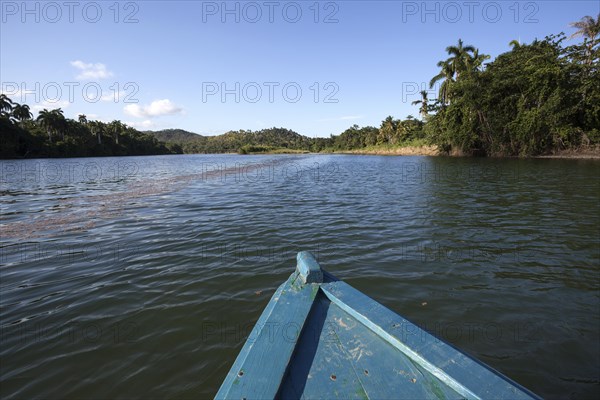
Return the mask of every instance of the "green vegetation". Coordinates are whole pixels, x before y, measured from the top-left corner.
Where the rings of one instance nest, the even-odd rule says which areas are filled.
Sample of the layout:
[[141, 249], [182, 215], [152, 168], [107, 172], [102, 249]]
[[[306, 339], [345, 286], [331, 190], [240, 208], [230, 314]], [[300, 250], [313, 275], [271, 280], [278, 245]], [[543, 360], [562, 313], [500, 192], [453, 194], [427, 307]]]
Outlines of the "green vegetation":
[[259, 154], [263, 153], [274, 154], [289, 154], [308, 153], [308, 150], [302, 150], [286, 148], [275, 148], [270, 146], [258, 145], [243, 145], [238, 151], [239, 154]]
[[456, 154], [501, 156], [529, 156], [547, 154], [559, 151], [581, 151], [600, 146], [600, 75], [599, 68], [600, 46], [600, 20], [587, 16], [571, 25], [578, 30], [570, 37], [584, 36], [583, 43], [566, 46], [564, 33], [549, 36], [529, 44], [522, 44], [514, 40], [510, 42], [512, 50], [498, 56], [494, 61], [484, 64], [490, 57], [480, 53], [478, 49], [459, 40], [457, 45], [446, 47], [448, 58], [439, 62], [440, 72], [430, 80], [430, 89], [440, 82], [437, 99], [429, 100], [427, 91], [421, 91], [421, 99], [411, 103], [418, 106], [423, 123], [409, 117], [404, 121], [398, 121], [389, 116], [378, 129], [353, 127], [334, 138], [333, 150], [384, 150], [390, 147], [436, 145], [444, 152]]
[[244, 145], [237, 151], [241, 154], [248, 154], [265, 153], [269, 153], [275, 150], [274, 148], [270, 146], [256, 145]]
[[418, 140], [424, 144], [423, 123], [409, 115], [405, 121], [397, 120], [390, 116], [383, 121], [380, 128], [372, 127], [366, 127], [360, 128], [354, 125], [339, 135], [328, 138], [310, 138], [284, 128], [271, 128], [258, 131], [243, 130], [228, 132], [224, 134], [215, 136], [204, 136], [181, 130], [167, 130], [148, 133], [172, 146], [179, 145], [185, 153], [236, 153], [244, 154], [267, 153], [331, 152], [366, 148], [376, 146], [390, 146], [394, 147], [412, 145]]
[[243, 154], [266, 153], [358, 151], [366, 152], [433, 145], [443, 152], [455, 154], [501, 156], [529, 156], [551, 154], [558, 151], [583, 152], [600, 147], [600, 14], [597, 19], [587, 16], [571, 25], [578, 30], [571, 37], [584, 37], [583, 43], [566, 45], [566, 35], [562, 33], [524, 44], [514, 40], [509, 43], [511, 50], [484, 64], [491, 57], [459, 39], [457, 45], [446, 47], [448, 58], [437, 63], [441, 71], [430, 80], [430, 89], [440, 82], [437, 99], [429, 99], [428, 91], [421, 91], [421, 99], [414, 101], [422, 120], [409, 116], [403, 120], [388, 116], [378, 127], [354, 125], [338, 135], [327, 138], [311, 138], [283, 128], [232, 131], [216, 136], [203, 136], [181, 130], [169, 130], [141, 133], [117, 121], [107, 124], [96, 121], [87, 121], [83, 115], [76, 121], [64, 118], [61, 110], [42, 110], [35, 122], [27, 105], [14, 104], [4, 95], [0, 96], [0, 135], [2, 139], [1, 157], [49, 157], [183, 153], [238, 153]]
[[327, 150], [339, 151], [361, 149], [376, 147], [397, 147], [408, 146], [412, 141], [424, 138], [424, 123], [410, 115], [404, 120], [399, 120], [389, 116], [382, 122], [379, 128], [369, 126], [361, 128], [356, 125], [354, 125], [338, 136], [332, 137], [333, 142], [331, 147]]
[[334, 143], [331, 139], [321, 138], [310, 138], [299, 134], [291, 130], [283, 128], [270, 128], [257, 131], [245, 130], [233, 131], [214, 136], [204, 136], [181, 130], [166, 130], [154, 132], [147, 132], [156, 138], [172, 145], [179, 145], [185, 153], [238, 153], [242, 154], [261, 153], [319, 152]]
[[434, 113], [426, 117], [425, 132], [428, 139], [445, 151], [474, 155], [523, 156], [546, 154], [557, 151], [584, 148], [600, 144], [600, 99], [599, 50], [600, 16], [597, 21], [588, 16], [571, 25], [578, 29], [571, 37], [584, 36], [583, 44], [564, 46], [565, 37], [564, 33], [549, 36], [540, 41], [536, 40], [529, 45], [511, 41], [512, 50], [499, 56], [484, 68], [483, 61], [489, 57], [482, 55], [472, 46], [466, 46], [459, 40], [458, 46], [451, 46], [446, 49], [450, 58], [437, 64], [442, 70], [430, 83], [431, 88], [437, 81], [442, 80], [438, 98], [427, 110]]
[[438, 100], [430, 107], [434, 114], [428, 117], [425, 129], [427, 137], [442, 149], [467, 154], [478, 154], [508, 156], [524, 156], [546, 154], [557, 151], [600, 144], [600, 78], [598, 66], [599, 53], [596, 22], [596, 32], [579, 45], [564, 46], [565, 35], [561, 33], [527, 45], [511, 41], [512, 51], [502, 54], [484, 68], [476, 61], [477, 51], [466, 47], [462, 48], [462, 55], [449, 48], [452, 57], [442, 62], [443, 78], [438, 78], [442, 73], [432, 80], [444, 79]]
[[509, 43], [511, 50], [484, 64], [491, 57], [482, 53], [475, 47], [458, 40], [457, 45], [446, 47], [448, 58], [439, 62], [440, 72], [430, 80], [430, 89], [440, 82], [437, 99], [430, 100], [427, 91], [421, 91], [421, 98], [411, 104], [419, 106], [420, 121], [409, 115], [404, 121], [388, 116], [378, 128], [353, 126], [336, 136], [312, 139], [282, 128], [274, 128], [257, 132], [246, 131], [230, 132], [216, 137], [198, 137], [180, 143], [185, 152], [229, 152], [252, 153], [294, 149], [317, 152], [356, 151], [373, 152], [386, 151], [409, 146], [418, 147], [434, 145], [443, 152], [455, 154], [500, 156], [530, 156], [548, 154], [559, 151], [577, 152], [600, 146], [600, 102], [599, 47], [600, 21], [586, 15], [581, 21], [570, 24], [578, 30], [571, 37], [583, 36], [583, 43], [566, 46], [564, 32], [526, 45], [514, 40]]
[[78, 120], [65, 118], [62, 109], [40, 111], [39, 115], [35, 121], [28, 105], [15, 103], [2, 93], [0, 99], [0, 158], [70, 157], [101, 156], [145, 155], [181, 153], [181, 148], [176, 145], [162, 143], [150, 135], [142, 133], [118, 121], [107, 123], [96, 121], [88, 121], [85, 115], [80, 115]]

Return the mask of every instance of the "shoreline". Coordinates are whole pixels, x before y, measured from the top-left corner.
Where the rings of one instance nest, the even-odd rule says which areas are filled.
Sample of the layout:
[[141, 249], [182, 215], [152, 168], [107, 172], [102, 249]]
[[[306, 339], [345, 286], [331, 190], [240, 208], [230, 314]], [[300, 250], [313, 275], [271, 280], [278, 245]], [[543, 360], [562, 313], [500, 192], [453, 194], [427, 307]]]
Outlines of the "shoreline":
[[534, 156], [530, 158], [553, 159], [600, 159], [600, 146], [597, 146], [593, 148], [578, 149], [576, 150], [564, 150], [557, 152], [553, 154]]
[[532, 159], [585, 159], [600, 160], [600, 146], [593, 147], [574, 150], [564, 150], [549, 154], [530, 156], [485, 156], [479, 157], [471, 155], [466, 155], [458, 153], [450, 154], [440, 152], [437, 146], [429, 145], [424, 146], [407, 146], [395, 148], [369, 148], [357, 150], [348, 150], [328, 152], [322, 152], [316, 154], [338, 154], [361, 155], [378, 155], [401, 156], [436, 156], [478, 158]]
[[406, 146], [394, 148], [369, 148], [354, 150], [347, 150], [319, 153], [322, 154], [337, 154], [360, 155], [378, 155], [401, 156], [438, 156], [442, 155], [437, 147], [432, 145], [428, 145], [424, 146]]
[[[454, 157], [462, 157], [473, 158], [477, 156], [458, 154], [448, 154], [440, 152], [437, 146], [431, 145], [426, 145], [422, 146], [407, 146], [392, 148], [387, 147], [378, 148], [374, 147], [354, 150], [327, 151], [313, 152], [307, 150], [277, 149], [266, 152], [251, 152], [246, 154], [242, 154], [233, 152], [223, 153], [195, 153], [173, 154], [135, 155], [123, 155], [117, 156], [113, 155], [93, 156], [57, 157], [11, 158], [0, 158], [1, 161], [47, 159], [84, 158], [129, 157], [160, 156], [193, 155], [198, 155], [202, 154], [207, 155], [216, 155], [223, 154], [248, 156], [257, 155], [367, 155], [390, 156], [431, 156]], [[483, 156], [478, 158], [533, 159], [575, 159], [600, 160], [600, 146], [590, 148], [562, 150], [552, 154], [519, 157], [517, 156]]]

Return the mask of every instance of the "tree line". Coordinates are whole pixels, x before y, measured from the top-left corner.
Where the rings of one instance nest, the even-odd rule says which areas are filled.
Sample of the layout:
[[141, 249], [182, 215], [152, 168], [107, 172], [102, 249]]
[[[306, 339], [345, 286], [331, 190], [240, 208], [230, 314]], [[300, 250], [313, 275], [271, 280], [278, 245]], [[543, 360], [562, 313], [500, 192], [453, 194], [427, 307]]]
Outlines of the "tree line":
[[379, 128], [354, 126], [333, 139], [333, 149], [350, 150], [380, 145], [411, 145], [428, 144], [437, 145], [442, 152], [455, 154], [501, 156], [532, 156], [564, 150], [588, 149], [600, 146], [600, 14], [597, 19], [587, 16], [571, 25], [578, 30], [568, 39], [583, 37], [583, 43], [566, 45], [567, 37], [562, 33], [526, 44], [514, 40], [509, 43], [511, 50], [500, 55], [493, 61], [484, 63], [491, 58], [472, 45], [466, 45], [459, 39], [457, 44], [446, 48], [448, 58], [437, 63], [440, 72], [429, 81], [429, 89], [439, 85], [437, 98], [429, 99], [429, 91], [421, 90], [421, 98], [411, 104], [419, 106], [420, 122], [409, 115], [405, 121], [395, 120], [391, 117], [386, 118]]
[[508, 44], [512, 49], [487, 62], [491, 57], [459, 39], [457, 44], [446, 48], [447, 58], [438, 62], [439, 72], [429, 82], [430, 90], [439, 85], [437, 97], [431, 100], [427, 90], [421, 91], [421, 98], [411, 103], [417, 107], [421, 120], [409, 115], [403, 120], [388, 116], [378, 127], [353, 125], [340, 134], [324, 138], [304, 136], [285, 128], [271, 128], [258, 131], [238, 130], [215, 136], [202, 136], [179, 130], [170, 130], [142, 133], [118, 121], [107, 123], [89, 120], [82, 114], [77, 121], [64, 118], [62, 110], [42, 110], [34, 121], [28, 106], [14, 103], [4, 95], [0, 95], [0, 135], [2, 142], [0, 157], [51, 157], [186, 153], [247, 153], [283, 150], [319, 152], [357, 150], [374, 147], [436, 145], [442, 152], [455, 154], [501, 156], [529, 156], [550, 153], [567, 149], [575, 150], [600, 146], [600, 14], [597, 19], [587, 16], [572, 24], [576, 31], [570, 38], [583, 37], [582, 43], [569, 45], [565, 33], [551, 35], [528, 44], [513, 40]]
[[305, 136], [289, 129], [275, 127], [256, 131], [246, 130], [230, 131], [220, 135], [210, 136], [204, 136], [178, 129], [170, 129], [148, 133], [153, 135], [159, 140], [171, 145], [177, 145], [186, 153], [190, 154], [207, 153], [238, 153], [245, 154], [278, 151], [282, 152], [289, 151], [323, 152], [350, 150], [383, 145], [403, 145], [424, 144], [423, 122], [409, 115], [406, 120], [397, 120], [390, 116], [384, 120], [379, 128], [370, 126], [362, 127], [354, 125], [338, 135], [331, 135], [327, 138]]
[[70, 119], [65, 117], [62, 109], [48, 110], [44, 108], [34, 120], [29, 105], [14, 102], [4, 94], [0, 94], [0, 158], [73, 157], [100, 156], [147, 155], [182, 153], [180, 146], [160, 142], [153, 136], [141, 132], [117, 120], [107, 123], [87, 119], [86, 115], [79, 115], [77, 120]]
[[495, 60], [485, 63], [491, 58], [474, 46], [465, 44], [462, 40], [446, 48], [447, 58], [438, 62], [439, 72], [429, 82], [430, 90], [439, 85], [436, 99], [430, 99], [429, 91], [421, 90], [421, 98], [411, 104], [418, 106], [419, 120], [410, 115], [403, 120], [388, 116], [378, 127], [354, 125], [338, 135], [332, 135], [328, 138], [308, 138], [282, 128], [273, 128], [256, 132], [248, 131], [236, 131], [217, 136], [180, 140], [168, 139], [180, 144], [186, 153], [241, 152], [266, 151], [276, 148], [286, 148], [318, 152], [329, 151], [359, 150], [371, 147], [437, 145], [442, 152], [455, 154], [501, 156], [529, 156], [550, 153], [567, 149], [576, 150], [600, 145], [600, 105], [599, 46], [600, 20], [587, 16], [571, 25], [578, 30], [568, 39], [580, 36], [584, 39], [582, 43], [567, 46], [565, 34], [551, 35], [528, 44], [514, 40], [509, 43], [511, 50], [499, 55]]
[[451, 46], [446, 49], [450, 57], [438, 63], [441, 72], [430, 81], [431, 88], [438, 81], [442, 80], [437, 99], [432, 102], [423, 97], [425, 117], [425, 136], [443, 150], [469, 154], [512, 156], [538, 155], [566, 149], [576, 149], [600, 144], [600, 101], [599, 49], [600, 14], [598, 20], [588, 16], [571, 25], [578, 29], [571, 37], [584, 36], [583, 43], [567, 46], [565, 33], [548, 36], [544, 39], [527, 44], [511, 41], [512, 50], [500, 55], [493, 61], [484, 66], [482, 62], [488, 58], [472, 46], [464, 46], [460, 39], [457, 46]]

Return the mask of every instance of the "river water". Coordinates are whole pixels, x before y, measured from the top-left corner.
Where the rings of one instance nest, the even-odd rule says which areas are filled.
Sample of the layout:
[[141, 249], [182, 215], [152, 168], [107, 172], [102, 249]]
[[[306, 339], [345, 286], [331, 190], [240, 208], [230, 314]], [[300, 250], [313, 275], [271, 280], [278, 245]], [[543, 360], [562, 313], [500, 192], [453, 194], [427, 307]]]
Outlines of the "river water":
[[324, 268], [381, 303], [498, 370], [545, 398], [598, 398], [600, 385], [600, 162], [591, 160], [489, 159], [331, 155], [238, 156], [234, 155], [188, 155], [172, 156], [1, 161], [0, 394], [2, 398], [212, 398], [273, 291], [294, 271], [297, 251], [312, 250]]

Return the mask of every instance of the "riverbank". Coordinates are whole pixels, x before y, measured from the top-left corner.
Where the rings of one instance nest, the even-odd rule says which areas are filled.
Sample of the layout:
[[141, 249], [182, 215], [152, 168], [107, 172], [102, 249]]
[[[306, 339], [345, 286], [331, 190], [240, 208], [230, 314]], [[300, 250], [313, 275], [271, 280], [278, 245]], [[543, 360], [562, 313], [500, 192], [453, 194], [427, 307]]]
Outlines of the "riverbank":
[[598, 144], [597, 146], [593, 146], [576, 149], [561, 150], [552, 154], [536, 156], [535, 158], [551, 158], [574, 159], [600, 159], [600, 147]]
[[440, 155], [440, 152], [436, 146], [425, 145], [423, 146], [405, 146], [401, 147], [381, 146], [374, 146], [353, 150], [335, 150], [329, 149], [314, 153], [304, 150], [284, 149], [275, 149], [255, 151], [250, 151], [246, 150], [237, 154], [246, 155], [282, 154], [342, 154], [365, 155], [385, 155], [408, 156], [433, 156]]
[[385, 155], [408, 156], [436, 156], [441, 154], [437, 146], [429, 145], [425, 145], [421, 146], [414, 146], [392, 147], [367, 147], [363, 149], [335, 151], [329, 153], [355, 154], [356, 155]]
[[[462, 157], [474, 157], [460, 152], [451, 152], [450, 154], [440, 151], [438, 147], [434, 145], [419, 145], [415, 146], [402, 146], [398, 147], [386, 146], [371, 146], [360, 149], [348, 150], [338, 150], [328, 149], [317, 152], [313, 152], [306, 150], [283, 148], [256, 151], [236, 152], [210, 153], [184, 153], [187, 154], [229, 154], [252, 155], [281, 155], [286, 154], [290, 155], [313, 154], [336, 154], [359, 155], [411, 156], [439, 156]], [[600, 160], [600, 146], [592, 146], [575, 149], [563, 150], [549, 154], [533, 156], [525, 156], [520, 158], [568, 159], [596, 159]], [[0, 159], [5, 160], [34, 159], [39, 158], [75, 158], [98, 157], [113, 157], [116, 155], [104, 155], [98, 155], [82, 156], [78, 155], [74, 156], [62, 156], [52, 155], [40, 157], [22, 157], [8, 158], [0, 157]], [[491, 158], [519, 158], [512, 156], [488, 156]], [[140, 154], [134, 154], [128, 155], [120, 154], [119, 156], [140, 156]]]
[[[436, 145], [419, 145], [417, 146], [401, 146], [397, 147], [387, 146], [371, 146], [360, 149], [348, 150], [337, 150], [329, 149], [314, 153], [306, 150], [299, 150], [283, 148], [279, 149], [272, 149], [264, 151], [249, 151], [237, 154], [250, 155], [287, 154], [337, 154], [360, 155], [410, 156], [439, 156], [462, 157], [473, 157], [460, 152], [443, 153]], [[521, 158], [537, 158], [560, 159], [600, 159], [600, 146], [564, 150], [550, 154], [533, 156], [527, 156]], [[511, 156], [490, 156], [490, 158], [520, 158]]]
[[[467, 155], [460, 152], [451, 152], [450, 154], [443, 152], [435, 145], [421, 145], [419, 146], [387, 147], [380, 147], [376, 146], [353, 150], [327, 151], [322, 152], [321, 154], [344, 154], [367, 155], [416, 156], [440, 156], [463, 157], [470, 157], [473, 155]], [[521, 158], [536, 158], [559, 159], [600, 159], [600, 146], [591, 146], [574, 149], [561, 150], [550, 154], [532, 156], [526, 156]], [[495, 158], [516, 158], [508, 156], [489, 156]]]

